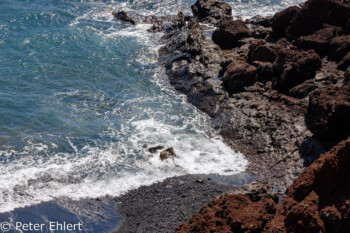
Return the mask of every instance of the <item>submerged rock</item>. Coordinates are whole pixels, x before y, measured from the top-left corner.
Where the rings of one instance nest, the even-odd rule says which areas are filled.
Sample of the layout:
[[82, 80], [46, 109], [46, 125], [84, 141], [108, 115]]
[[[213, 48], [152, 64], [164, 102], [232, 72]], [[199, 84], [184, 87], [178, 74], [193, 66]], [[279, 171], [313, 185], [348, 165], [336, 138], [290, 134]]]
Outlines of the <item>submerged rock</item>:
[[198, 19], [199, 21], [203, 23], [207, 23], [216, 24], [223, 20], [230, 19], [232, 19], [232, 10], [231, 6], [227, 3], [214, 0], [197, 0], [195, 4], [191, 6], [194, 17]]
[[165, 147], [160, 145], [159, 145], [157, 146], [151, 147], [147, 150], [151, 153], [155, 153], [159, 150], [163, 149]]
[[163, 160], [171, 158], [175, 158], [176, 156], [175, 152], [172, 146], [171, 148], [169, 148], [165, 150], [160, 153], [160, 159]]

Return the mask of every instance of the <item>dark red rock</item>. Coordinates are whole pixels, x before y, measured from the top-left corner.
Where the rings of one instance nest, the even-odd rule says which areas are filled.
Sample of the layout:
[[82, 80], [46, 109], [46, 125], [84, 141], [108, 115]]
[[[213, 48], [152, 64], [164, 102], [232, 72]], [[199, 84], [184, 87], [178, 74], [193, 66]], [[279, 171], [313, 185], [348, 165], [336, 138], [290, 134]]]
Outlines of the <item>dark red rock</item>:
[[306, 36], [302, 36], [297, 40], [298, 46], [299, 47], [306, 50], [313, 49], [320, 55], [324, 55], [328, 53], [328, 49], [330, 41], [335, 37], [336, 37], [342, 34], [342, 28], [339, 27], [329, 26], [328, 27], [321, 29], [310, 35]]
[[314, 133], [315, 136], [322, 139], [331, 141], [338, 140], [346, 138], [350, 136], [350, 126], [349, 122], [350, 118], [350, 84], [347, 84], [342, 87], [330, 86], [316, 90], [310, 96], [308, 110], [306, 116], [306, 124], [310, 131]]
[[270, 16], [264, 17], [260, 15], [256, 15], [258, 16], [255, 16], [249, 19], [245, 20], [245, 23], [255, 25], [259, 25], [265, 27], [271, 27], [271, 21], [272, 17]]
[[349, 66], [344, 75], [344, 79], [345, 83], [350, 83], [350, 68]]
[[294, 97], [297, 98], [303, 98], [309, 95], [313, 90], [317, 89], [317, 84], [310, 80], [307, 80], [307, 81], [301, 84], [296, 86], [289, 91], [289, 95]]
[[[308, 232], [313, 233], [328, 232], [341, 233], [350, 232], [350, 138], [348, 138], [323, 155], [312, 164], [304, 170], [288, 189], [281, 205], [276, 205], [274, 198], [268, 195], [255, 200], [251, 199], [247, 192], [227, 194], [218, 198], [207, 205], [202, 207], [199, 212], [192, 216], [189, 223], [184, 223], [177, 227], [175, 232], [245, 232], [284, 233], [288, 232], [301, 233]], [[251, 189], [253, 194], [255, 189]]]
[[338, 65], [338, 69], [342, 70], [346, 70], [350, 65], [350, 52], [348, 52], [339, 63]]
[[227, 3], [214, 0], [197, 0], [195, 4], [191, 6], [194, 17], [198, 19], [200, 22], [205, 23], [209, 23], [216, 24], [223, 20], [232, 19], [232, 10], [231, 6]]
[[175, 152], [172, 146], [171, 148], [169, 148], [165, 150], [160, 153], [160, 159], [163, 160], [171, 158], [175, 158], [176, 156]]
[[284, 38], [273, 45], [263, 45], [251, 46], [248, 61], [254, 64], [258, 64], [257, 62], [263, 62], [272, 64], [272, 70], [268, 70], [265, 74], [266, 77], [273, 75], [277, 77], [275, 88], [283, 93], [287, 93], [291, 88], [304, 82], [309, 79], [314, 78], [317, 69], [321, 68], [321, 60], [318, 54], [312, 51], [300, 51], [289, 43]]
[[321, 61], [319, 56], [315, 53], [311, 51], [305, 52], [293, 51], [289, 51], [289, 61], [283, 57], [279, 56], [281, 59], [276, 62], [278, 66], [282, 65], [280, 63], [284, 64], [284, 69], [278, 81], [278, 87], [277, 89], [284, 93], [286, 93], [292, 88], [299, 84], [303, 83], [305, 81], [314, 77], [317, 69], [321, 67]]
[[329, 48], [329, 57], [332, 59], [337, 60], [341, 60], [350, 50], [350, 35], [346, 35], [344, 36], [340, 36], [335, 38], [331, 40]]
[[245, 37], [249, 37], [250, 33], [248, 28], [242, 20], [223, 20], [219, 28], [215, 30], [212, 36], [212, 40], [217, 44], [223, 49], [231, 49], [234, 47], [236, 47], [239, 40]]
[[257, 78], [257, 71], [256, 67], [253, 66], [244, 61], [239, 60], [235, 61], [234, 61], [230, 64], [229, 64], [223, 77], [223, 84], [226, 89], [231, 93], [243, 90], [244, 87], [253, 85], [256, 82]]
[[303, 36], [309, 35], [318, 30], [322, 28], [324, 24], [328, 24], [341, 27], [345, 27], [346, 24], [350, 16], [350, 5], [348, 1], [344, 0], [308, 0], [304, 5], [291, 21], [286, 31], [286, 36], [293, 38], [297, 38]]
[[[274, 200], [277, 197], [275, 193], [272, 198], [266, 194], [273, 192], [272, 187], [265, 185], [261, 187], [252, 187], [248, 193], [246, 190], [237, 190], [234, 195], [228, 195], [222, 196], [206, 205], [201, 208], [199, 212], [192, 217], [189, 224], [182, 224], [176, 228], [174, 232], [178, 233], [189, 232], [207, 233], [216, 232], [261, 232], [263, 229], [266, 223], [272, 219], [278, 206]], [[256, 193], [258, 190], [265, 194], [260, 197]], [[256, 186], [257, 183], [252, 186]], [[259, 197], [257, 198], [251, 198], [253, 197]]]
[[294, 6], [293, 6], [275, 14], [271, 20], [271, 26], [273, 30], [274, 33], [280, 36], [285, 36], [285, 31], [286, 29], [289, 25], [291, 21], [300, 10], [300, 7]]

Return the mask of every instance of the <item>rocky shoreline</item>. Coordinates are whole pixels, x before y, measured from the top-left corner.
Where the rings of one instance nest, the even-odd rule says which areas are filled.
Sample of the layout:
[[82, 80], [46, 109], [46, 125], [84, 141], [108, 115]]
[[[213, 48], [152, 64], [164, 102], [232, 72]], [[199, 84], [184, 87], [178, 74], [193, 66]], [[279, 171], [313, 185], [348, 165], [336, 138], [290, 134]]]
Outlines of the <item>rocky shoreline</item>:
[[[240, 229], [246, 232], [264, 231], [269, 232], [300, 232], [307, 224], [312, 225], [309, 232], [327, 232], [335, 226], [326, 219], [332, 219], [340, 224], [335, 232], [342, 232], [349, 227], [346, 223], [349, 219], [349, 204], [340, 205], [330, 214], [318, 214], [314, 212], [308, 217], [308, 212], [300, 210], [298, 214], [290, 210], [301, 203], [309, 192], [301, 198], [296, 198], [292, 204], [288, 204], [289, 197], [294, 199], [292, 190], [311, 169], [322, 170], [323, 166], [317, 167], [320, 162], [335, 155], [334, 161], [338, 161], [338, 156], [349, 156], [350, 143], [344, 142], [327, 154], [325, 153], [350, 135], [350, 4], [344, 0], [310, 0], [300, 6], [289, 7], [269, 18], [256, 17], [245, 21], [233, 19], [231, 6], [226, 3], [213, 0], [199, 0], [192, 6], [193, 16], [186, 16], [180, 12], [177, 16], [167, 17], [145, 16], [128, 12], [113, 12], [114, 16], [120, 20], [133, 24], [142, 23], [151, 23], [150, 32], [163, 32], [162, 40], [165, 45], [159, 50], [159, 60], [164, 66], [171, 85], [188, 96], [188, 101], [212, 117], [212, 125], [223, 137], [226, 143], [234, 149], [243, 153], [249, 161], [247, 172], [254, 174], [259, 179], [266, 179], [274, 186], [283, 190], [289, 186], [284, 204], [280, 207], [272, 194], [268, 197], [251, 198], [248, 194], [229, 194], [227, 198], [233, 203], [230, 207], [240, 211], [257, 210], [255, 219], [261, 219], [248, 227], [249, 216], [245, 216], [231, 224], [230, 229]], [[226, 229], [214, 224], [208, 226], [201, 220], [214, 218], [221, 211], [214, 206], [226, 201], [225, 196], [204, 207], [191, 220], [190, 225], [183, 225], [178, 228], [178, 232], [210, 232], [210, 230]], [[216, 27], [211, 40], [205, 37], [201, 23], [211, 24]], [[327, 202], [327, 195], [311, 196], [309, 201], [313, 203], [320, 201]], [[339, 187], [343, 187], [348, 182], [339, 178], [340, 173], [334, 173], [333, 179], [339, 179]], [[318, 186], [316, 193], [321, 193], [332, 184], [326, 183], [326, 187]], [[279, 221], [280, 229], [272, 229], [271, 222]], [[207, 215], [202, 213], [207, 208], [212, 208], [213, 212]], [[289, 224], [294, 224], [300, 220], [304, 223], [293, 228]], [[345, 194], [340, 199], [345, 203], [349, 201]], [[323, 207], [310, 204], [314, 211]], [[343, 169], [350, 169], [347, 159]], [[310, 177], [308, 183], [314, 183], [316, 178]], [[327, 171], [333, 174], [334, 167], [329, 167]], [[322, 154], [326, 155], [314, 162]], [[350, 193], [340, 188], [341, 192]], [[302, 169], [311, 164], [310, 168]]]

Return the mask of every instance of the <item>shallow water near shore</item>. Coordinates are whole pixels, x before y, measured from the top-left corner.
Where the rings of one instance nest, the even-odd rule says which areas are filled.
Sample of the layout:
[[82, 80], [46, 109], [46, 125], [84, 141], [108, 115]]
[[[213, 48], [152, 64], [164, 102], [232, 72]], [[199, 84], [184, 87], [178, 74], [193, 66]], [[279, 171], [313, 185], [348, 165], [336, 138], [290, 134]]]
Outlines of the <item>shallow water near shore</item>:
[[[210, 126], [210, 119], [186, 102], [186, 98], [172, 89], [167, 81], [163, 70], [157, 63], [157, 50], [161, 46], [157, 41], [161, 35], [147, 33], [148, 25], [131, 26], [114, 20], [111, 14], [112, 10], [135, 10], [143, 14], [174, 15], [180, 10], [188, 14], [194, 1], [103, 1], [43, 0], [25, 1], [5, 0], [0, 2], [0, 180], [0, 213], [12, 214], [20, 214], [23, 207], [33, 206], [25, 209], [26, 213], [39, 212], [47, 207], [61, 209], [54, 200], [65, 197], [75, 200], [121, 195], [127, 191], [171, 177], [187, 174], [210, 174], [231, 175], [244, 172], [247, 162], [242, 154], [233, 151], [223, 143]], [[259, 14], [266, 15], [303, 1], [297, 0], [279, 1], [228, 1], [234, 8], [234, 16], [245, 18]], [[177, 157], [174, 161], [160, 161], [159, 155], [149, 153], [147, 148], [155, 145], [174, 147]], [[43, 202], [43, 208], [34, 206]], [[62, 209], [62, 217], [66, 212]]]

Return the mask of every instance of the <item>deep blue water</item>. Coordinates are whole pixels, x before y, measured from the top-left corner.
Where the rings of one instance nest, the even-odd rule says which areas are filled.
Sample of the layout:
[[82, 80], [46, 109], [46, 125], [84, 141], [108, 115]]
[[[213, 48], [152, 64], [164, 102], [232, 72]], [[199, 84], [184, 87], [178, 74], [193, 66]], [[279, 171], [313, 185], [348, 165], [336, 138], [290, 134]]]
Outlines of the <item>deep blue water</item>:
[[[54, 200], [63, 196], [75, 199], [101, 197], [108, 195], [119, 195], [128, 190], [162, 180], [167, 177], [189, 173], [215, 173], [227, 175], [243, 172], [246, 165], [243, 155], [232, 151], [222, 143], [210, 126], [208, 117], [186, 102], [186, 98], [172, 89], [168, 83], [162, 68], [157, 63], [158, 38], [162, 35], [146, 33], [148, 25], [131, 26], [114, 20], [110, 12], [115, 9], [135, 10], [140, 13], [164, 15], [176, 14], [179, 9], [188, 14], [193, 1], [177, 0], [92, 1], [64, 0], [0, 0], [0, 212], [6, 212], [17, 208]], [[245, 18], [259, 14], [268, 15], [289, 5], [303, 2], [299, 0], [269, 1], [256, 0], [230, 1], [234, 8], [233, 15]], [[147, 147], [160, 144], [174, 149], [178, 156], [174, 161], [161, 162], [158, 157], [147, 152]]]

